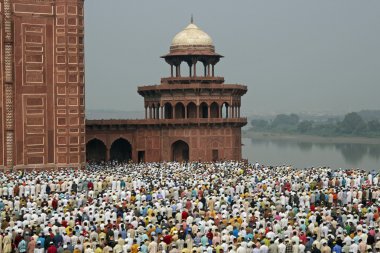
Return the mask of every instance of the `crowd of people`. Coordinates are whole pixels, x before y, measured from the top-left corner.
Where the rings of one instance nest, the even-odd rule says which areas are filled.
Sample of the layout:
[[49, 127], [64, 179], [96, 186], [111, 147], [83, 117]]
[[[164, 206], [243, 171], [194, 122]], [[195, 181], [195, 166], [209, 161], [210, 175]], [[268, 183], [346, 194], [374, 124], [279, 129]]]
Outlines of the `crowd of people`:
[[356, 169], [344, 170], [333, 170], [329, 168], [315, 168], [295, 169], [289, 166], [272, 167], [240, 162], [188, 163], [165, 162], [159, 163], [123, 164], [115, 163], [91, 164], [82, 170], [66, 169], [54, 171], [3, 172], [0, 176], [0, 206], [1, 218], [0, 253], [26, 252], [31, 253], [123, 253], [132, 252], [155, 253], [159, 252], [182, 253], [203, 252], [230, 253], [353, 253], [380, 252], [380, 236], [379, 201], [380, 193], [379, 174]]

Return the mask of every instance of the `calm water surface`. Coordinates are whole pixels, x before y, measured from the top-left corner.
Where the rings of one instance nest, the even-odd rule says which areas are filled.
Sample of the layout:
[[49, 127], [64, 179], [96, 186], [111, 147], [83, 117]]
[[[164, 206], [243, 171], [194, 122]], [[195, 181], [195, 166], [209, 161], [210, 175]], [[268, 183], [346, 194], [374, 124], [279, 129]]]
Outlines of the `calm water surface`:
[[251, 162], [257, 161], [261, 164], [272, 165], [292, 165], [297, 168], [301, 168], [321, 166], [328, 166], [332, 168], [362, 168], [368, 170], [380, 170], [380, 145], [343, 143], [317, 143], [292, 140], [270, 140], [243, 138], [243, 158], [247, 158]]

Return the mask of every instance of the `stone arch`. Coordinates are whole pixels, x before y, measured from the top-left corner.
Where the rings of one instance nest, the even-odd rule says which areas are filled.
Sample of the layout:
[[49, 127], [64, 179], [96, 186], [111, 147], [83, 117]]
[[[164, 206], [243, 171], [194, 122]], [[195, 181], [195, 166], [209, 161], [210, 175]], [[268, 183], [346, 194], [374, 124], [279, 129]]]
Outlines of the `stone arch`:
[[229, 107], [230, 107], [228, 103], [226, 102], [224, 102], [221, 107], [221, 117], [224, 118], [229, 118]]
[[206, 102], [202, 102], [199, 106], [199, 118], [208, 118], [208, 104]]
[[191, 102], [187, 104], [187, 118], [196, 118], [197, 116], [197, 108], [195, 103], [193, 102]]
[[114, 141], [113, 142], [110, 149], [110, 160], [115, 160], [121, 162], [123, 162], [128, 161], [132, 159], [132, 147], [131, 143], [127, 140], [123, 138], [119, 138]]
[[210, 105], [210, 118], [219, 118], [219, 107], [218, 103], [214, 102]]
[[178, 102], [175, 106], [175, 118], [177, 119], [181, 119], [185, 118], [185, 107], [182, 102]]
[[173, 159], [171, 160], [180, 162], [189, 161], [190, 154], [189, 151], [189, 146], [185, 141], [181, 140], [178, 140], [171, 144], [172, 158]]
[[173, 107], [171, 103], [168, 102], [164, 104], [164, 118], [167, 119], [172, 119], [173, 117]]
[[107, 149], [105, 144], [103, 141], [96, 138], [94, 138], [87, 142], [86, 147], [86, 157], [87, 161], [92, 161], [96, 162], [105, 161], [106, 159]]

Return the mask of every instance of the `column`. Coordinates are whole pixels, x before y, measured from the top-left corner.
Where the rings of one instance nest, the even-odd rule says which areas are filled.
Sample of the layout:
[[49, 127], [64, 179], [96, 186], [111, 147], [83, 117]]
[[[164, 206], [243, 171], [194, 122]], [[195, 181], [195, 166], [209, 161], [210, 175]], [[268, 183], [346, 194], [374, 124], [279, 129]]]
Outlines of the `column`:
[[171, 77], [173, 77], [173, 66], [174, 65], [170, 64], [171, 68]]
[[219, 118], [222, 118], [222, 113], [223, 105], [221, 106], [219, 106]]
[[214, 64], [212, 64], [212, 77], [214, 77]]
[[164, 118], [163, 113], [164, 107], [162, 106], [160, 107], [161, 117], [159, 118], [163, 119]]
[[208, 106], [208, 116], [207, 114], [208, 118], [211, 118], [211, 114], [210, 116], [211, 110], [211, 106]]
[[188, 118], [187, 115], [187, 106], [184, 106], [185, 112], [185, 117], [183, 118], [187, 119]]
[[146, 120], [148, 115], [147, 114], [147, 107], [145, 107], [145, 118]]
[[106, 147], [106, 161], [109, 161], [110, 159], [110, 148]]
[[194, 68], [193, 72], [193, 76], [196, 77], [196, 62], [197, 64], [196, 60], [193, 65], [193, 70]]
[[158, 105], [156, 108], [156, 119], [159, 119], [159, 111], [160, 107]]

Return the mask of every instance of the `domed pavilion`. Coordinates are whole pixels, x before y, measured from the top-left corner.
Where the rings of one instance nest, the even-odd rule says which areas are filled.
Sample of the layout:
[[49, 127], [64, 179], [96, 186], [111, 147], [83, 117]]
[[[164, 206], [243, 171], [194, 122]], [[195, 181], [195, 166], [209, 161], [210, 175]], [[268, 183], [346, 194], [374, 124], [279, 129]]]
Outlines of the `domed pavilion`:
[[223, 56], [215, 52], [215, 48], [212, 38], [192, 22], [180, 32], [176, 34], [172, 40], [168, 54], [161, 56], [170, 67], [170, 76], [161, 78], [159, 85], [138, 86], [138, 93], [144, 97], [145, 120], [99, 120], [87, 121], [87, 154], [89, 159], [100, 160], [105, 160], [113, 158], [128, 158], [137, 162], [144, 161], [148, 162], [161, 161], [199, 161], [242, 160], [241, 129], [248, 121], [240, 116], [241, 98], [247, 91], [247, 86], [235, 84], [225, 84], [223, 77], [215, 75], [215, 66]]

